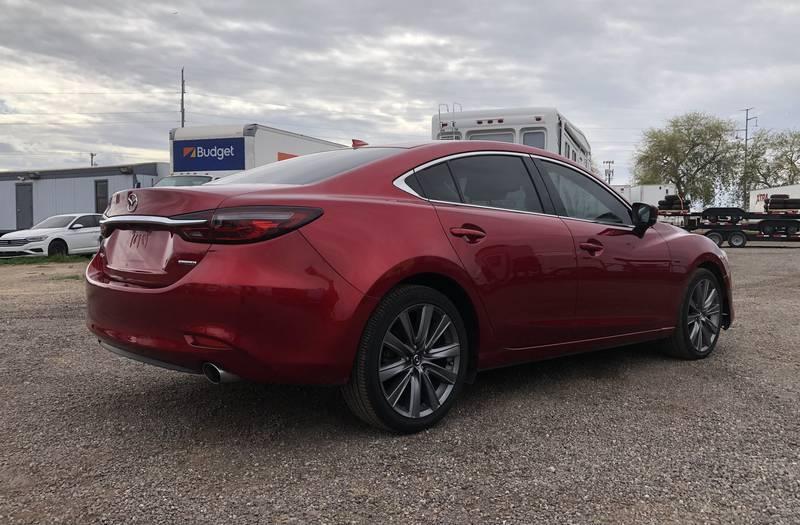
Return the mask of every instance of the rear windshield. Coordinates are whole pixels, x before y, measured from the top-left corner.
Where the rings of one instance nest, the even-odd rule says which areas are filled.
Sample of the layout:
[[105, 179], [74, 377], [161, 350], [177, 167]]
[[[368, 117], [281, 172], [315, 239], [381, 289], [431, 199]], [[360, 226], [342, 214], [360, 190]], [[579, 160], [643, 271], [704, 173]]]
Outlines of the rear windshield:
[[157, 187], [165, 187], [188, 186], [195, 186], [204, 184], [211, 181], [212, 177], [208, 176], [185, 176], [171, 176], [163, 178], [154, 185]]
[[53, 216], [39, 223], [33, 227], [33, 229], [48, 228], [66, 228], [75, 217], [76, 216]]
[[209, 183], [214, 185], [223, 184], [280, 184], [301, 185], [315, 183], [359, 167], [368, 163], [388, 157], [401, 151], [396, 148], [359, 148], [355, 149], [346, 149], [310, 154], [268, 164], [225, 177]]

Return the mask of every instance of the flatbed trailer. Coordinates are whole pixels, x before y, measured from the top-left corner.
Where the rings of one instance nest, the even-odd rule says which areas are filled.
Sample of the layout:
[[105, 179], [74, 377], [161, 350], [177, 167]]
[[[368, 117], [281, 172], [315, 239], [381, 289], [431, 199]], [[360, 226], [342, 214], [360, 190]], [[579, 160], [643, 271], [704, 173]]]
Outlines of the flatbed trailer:
[[709, 208], [700, 212], [692, 212], [688, 210], [659, 210], [659, 220], [708, 237], [719, 246], [726, 242], [730, 247], [737, 248], [743, 247], [750, 241], [800, 242], [800, 210], [774, 210], [767, 212], [747, 212], [739, 208]]

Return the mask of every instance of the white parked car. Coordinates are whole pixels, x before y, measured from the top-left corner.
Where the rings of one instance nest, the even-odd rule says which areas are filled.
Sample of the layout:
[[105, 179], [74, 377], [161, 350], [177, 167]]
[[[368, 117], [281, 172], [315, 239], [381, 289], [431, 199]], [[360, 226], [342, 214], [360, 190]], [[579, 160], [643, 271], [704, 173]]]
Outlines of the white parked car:
[[0, 236], [0, 256], [45, 255], [89, 254], [97, 252], [101, 242], [100, 224], [101, 214], [64, 214], [50, 217], [27, 230], [20, 230]]

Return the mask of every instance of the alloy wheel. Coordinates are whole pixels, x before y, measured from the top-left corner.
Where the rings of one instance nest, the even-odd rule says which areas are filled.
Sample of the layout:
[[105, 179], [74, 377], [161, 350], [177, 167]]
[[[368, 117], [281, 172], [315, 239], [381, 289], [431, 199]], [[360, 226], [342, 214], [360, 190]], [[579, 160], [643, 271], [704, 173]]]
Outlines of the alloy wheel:
[[695, 285], [690, 296], [687, 320], [687, 331], [690, 343], [697, 352], [704, 353], [712, 348], [719, 332], [721, 313], [720, 297], [717, 287], [710, 279], [701, 279]]
[[448, 398], [452, 392], [459, 375], [461, 361], [461, 346], [456, 328], [449, 316], [440, 308], [432, 304], [417, 304], [406, 309], [393, 320], [383, 338], [379, 363], [379, 380], [385, 400], [400, 415], [410, 418], [422, 418], [435, 412]]

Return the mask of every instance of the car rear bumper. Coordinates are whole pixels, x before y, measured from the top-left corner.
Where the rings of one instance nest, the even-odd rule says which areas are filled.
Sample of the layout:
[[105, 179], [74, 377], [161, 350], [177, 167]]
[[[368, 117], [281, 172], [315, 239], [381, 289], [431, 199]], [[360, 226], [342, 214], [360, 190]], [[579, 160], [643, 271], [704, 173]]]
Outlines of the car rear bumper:
[[338, 275], [297, 231], [272, 240], [254, 244], [213, 247], [191, 271], [173, 284], [160, 288], [137, 287], [104, 279], [102, 253], [94, 258], [87, 269], [87, 326], [107, 348], [136, 356], [138, 360], [187, 372], [200, 373], [203, 363], [212, 363], [245, 379], [261, 382], [309, 384], [341, 384], [348, 380], [363, 325], [374, 306], [374, 300], [364, 296]]

